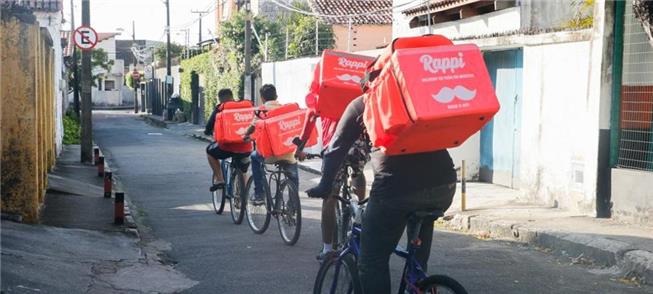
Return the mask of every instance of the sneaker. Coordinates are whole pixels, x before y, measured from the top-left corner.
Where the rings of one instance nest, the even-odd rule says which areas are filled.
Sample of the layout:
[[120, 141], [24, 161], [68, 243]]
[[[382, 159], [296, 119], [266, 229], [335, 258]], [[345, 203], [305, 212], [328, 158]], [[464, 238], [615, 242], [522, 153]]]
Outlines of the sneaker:
[[223, 189], [225, 187], [225, 183], [215, 183], [217, 184], [213, 184], [210, 188], [210, 192], [214, 192], [219, 189]]
[[259, 194], [255, 194], [254, 198], [252, 199], [252, 203], [255, 205], [263, 205], [265, 202], [265, 195]]
[[325, 252], [322, 249], [319, 254], [316, 257], [316, 259], [320, 262], [322, 262], [331, 258], [333, 258], [337, 256], [337, 251], [333, 250]]

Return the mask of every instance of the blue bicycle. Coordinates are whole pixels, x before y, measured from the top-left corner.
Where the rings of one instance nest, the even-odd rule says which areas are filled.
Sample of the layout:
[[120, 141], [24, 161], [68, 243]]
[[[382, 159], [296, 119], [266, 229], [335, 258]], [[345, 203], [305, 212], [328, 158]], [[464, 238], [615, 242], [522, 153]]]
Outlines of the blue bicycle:
[[[357, 261], [360, 251], [360, 236], [362, 231], [361, 224], [362, 213], [367, 199], [361, 201], [349, 200], [338, 196], [337, 199], [350, 209], [354, 218], [347, 242], [335, 257], [327, 259], [322, 263], [315, 281], [313, 293], [318, 294], [327, 293], [331, 294], [340, 293], [362, 293], [361, 286], [358, 274]], [[399, 288], [398, 293], [443, 293], [466, 294], [467, 292], [461, 284], [452, 278], [444, 275], [435, 275], [427, 276], [417, 260], [415, 255], [421, 244], [419, 237], [419, 231], [422, 221], [433, 221], [443, 216], [443, 211], [435, 211], [431, 212], [415, 212], [409, 218], [407, 229], [409, 242], [407, 248], [403, 249], [398, 245], [394, 253], [406, 261]]]

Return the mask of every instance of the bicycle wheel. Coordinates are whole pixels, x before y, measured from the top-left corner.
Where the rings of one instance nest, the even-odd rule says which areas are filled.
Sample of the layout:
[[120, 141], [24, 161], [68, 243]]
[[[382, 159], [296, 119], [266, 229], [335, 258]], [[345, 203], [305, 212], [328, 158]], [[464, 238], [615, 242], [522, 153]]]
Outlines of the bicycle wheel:
[[281, 236], [285, 244], [290, 245], [294, 245], [297, 241], [300, 235], [301, 227], [301, 206], [297, 189], [294, 183], [287, 179], [285, 179], [278, 191], [277, 198], [277, 205], [279, 209], [277, 219]]
[[[357, 294], [362, 293], [357, 267], [352, 255], [345, 255], [342, 259], [332, 258], [323, 262], [320, 267], [314, 285], [313, 293], [316, 294], [339, 294], [343, 293], [350, 294]], [[339, 266], [337, 276], [336, 273], [336, 268]]]
[[245, 212], [246, 208], [246, 198], [244, 192], [245, 186], [243, 173], [240, 170], [236, 169], [232, 171], [230, 180], [227, 191], [229, 191], [230, 206], [231, 214], [232, 219], [235, 224], [241, 224], [244, 217]]
[[421, 292], [418, 293], [441, 294], [467, 294], [467, 292], [461, 284], [457, 281], [450, 277], [443, 275], [432, 275], [416, 283], [416, 285]]
[[347, 235], [351, 228], [352, 222], [351, 215], [351, 211], [349, 206], [337, 200], [336, 207], [336, 224], [335, 237], [333, 243], [334, 247], [338, 249], [346, 244], [347, 240]]
[[[217, 190], [213, 192], [211, 192], [212, 200], [213, 207], [216, 214], [222, 214], [223, 211], [225, 206], [226, 198], [224, 194], [224, 189], [220, 189], [222, 190]], [[215, 178], [216, 177], [212, 176], [212, 185], [215, 184]]]
[[[268, 209], [268, 202], [269, 196], [264, 197], [264, 203], [256, 203], [255, 198], [254, 184], [253, 177], [250, 177], [246, 186], [247, 204], [246, 214], [248, 223], [253, 232], [257, 234], [261, 234], [265, 232], [269, 225], [271, 215]], [[269, 194], [269, 188], [265, 187], [266, 194]]]

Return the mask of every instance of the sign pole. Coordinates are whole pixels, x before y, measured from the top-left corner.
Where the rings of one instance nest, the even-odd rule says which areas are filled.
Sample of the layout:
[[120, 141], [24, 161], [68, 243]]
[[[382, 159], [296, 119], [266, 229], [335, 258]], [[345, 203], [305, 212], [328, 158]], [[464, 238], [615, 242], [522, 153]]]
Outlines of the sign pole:
[[[92, 108], [91, 85], [92, 81], [91, 64], [91, 57], [92, 53], [88, 50], [84, 50], [82, 53], [81, 72], [81, 107], [81, 161], [85, 163], [92, 163], [92, 149], [93, 145], [92, 140]], [[82, 0], [82, 26], [88, 27], [90, 24], [90, 0]], [[98, 41], [96, 36], [95, 43]]]

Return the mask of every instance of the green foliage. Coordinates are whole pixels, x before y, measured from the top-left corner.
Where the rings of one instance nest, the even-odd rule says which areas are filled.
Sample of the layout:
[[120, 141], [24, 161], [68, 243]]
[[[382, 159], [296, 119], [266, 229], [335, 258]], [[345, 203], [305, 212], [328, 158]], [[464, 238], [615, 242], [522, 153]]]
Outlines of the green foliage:
[[593, 25], [593, 11], [595, 0], [575, 0], [571, 2], [572, 7], [576, 9], [576, 12], [571, 20], [567, 21], [564, 25], [565, 28], [574, 29], [580, 29], [591, 28]]
[[[97, 67], [103, 68], [106, 72], [109, 72], [115, 61], [109, 59], [107, 54], [102, 48], [92, 49], [91, 66], [92, 70]], [[98, 83], [96, 82], [104, 78], [104, 73], [99, 73], [92, 76], [92, 86], [97, 87]], [[77, 68], [81, 75], [81, 59], [82, 54], [80, 50], [76, 48], [78, 58], [77, 59]], [[72, 87], [73, 83], [73, 72], [69, 69], [68, 74], [69, 85]], [[80, 82], [80, 88], [81, 86], [81, 79]]]
[[[157, 63], [162, 63], [166, 61], [166, 56], [167, 46], [166, 44], [162, 44], [156, 48], [154, 53], [156, 60]], [[183, 53], [184, 47], [180, 45], [173, 43], [171, 43], [171, 47], [170, 51], [171, 55], [171, 59], [179, 57]]]
[[[286, 20], [285, 24], [291, 37], [288, 46], [288, 58], [294, 58], [315, 55], [315, 29], [316, 17], [306, 15], [298, 13], [292, 13]], [[329, 49], [334, 47], [335, 43], [332, 27], [329, 25], [322, 24], [318, 26], [318, 47], [320, 52], [324, 49]], [[310, 11], [310, 9], [307, 4], [301, 2], [293, 4], [296, 6]]]
[[81, 130], [79, 121], [74, 116], [73, 112], [69, 111], [63, 118], [64, 135], [63, 140], [63, 144], [80, 144], [80, 134]]
[[[133, 88], [137, 85], [134, 85], [134, 80], [130, 71], [129, 73], [125, 74], [125, 84], [131, 89], [135, 89]], [[145, 72], [139, 71], [141, 78], [142, 80]]]

